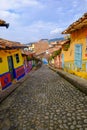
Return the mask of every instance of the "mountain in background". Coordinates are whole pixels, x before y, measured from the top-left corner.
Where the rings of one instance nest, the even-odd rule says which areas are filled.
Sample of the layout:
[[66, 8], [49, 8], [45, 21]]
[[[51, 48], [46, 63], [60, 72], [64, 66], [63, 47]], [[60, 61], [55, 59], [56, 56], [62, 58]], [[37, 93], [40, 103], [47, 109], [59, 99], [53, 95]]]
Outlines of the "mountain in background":
[[[64, 37], [62, 37], [58, 38], [48, 39], [41, 39], [38, 41], [48, 42], [48, 43], [57, 41], [62, 40], [64, 40]], [[26, 45], [33, 44], [34, 43], [34, 44], [38, 42], [30, 42], [31, 43], [27, 43]]]
[[59, 41], [60, 40], [64, 40], [64, 37], [60, 37], [62, 38], [56, 38], [50, 39], [48, 40], [49, 44], [51, 42]]
[[37, 43], [38, 42], [28, 42], [30, 43], [26, 43], [26, 45], [29, 45]]

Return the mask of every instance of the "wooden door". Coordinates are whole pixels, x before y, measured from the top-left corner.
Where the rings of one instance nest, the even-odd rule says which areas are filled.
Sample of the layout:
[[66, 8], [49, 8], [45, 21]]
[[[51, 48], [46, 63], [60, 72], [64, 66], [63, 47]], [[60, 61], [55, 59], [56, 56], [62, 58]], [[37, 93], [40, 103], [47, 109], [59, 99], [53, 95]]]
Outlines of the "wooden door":
[[14, 68], [12, 56], [8, 56], [7, 59], [8, 59], [8, 63], [9, 71], [11, 75], [11, 78], [13, 81], [14, 77]]

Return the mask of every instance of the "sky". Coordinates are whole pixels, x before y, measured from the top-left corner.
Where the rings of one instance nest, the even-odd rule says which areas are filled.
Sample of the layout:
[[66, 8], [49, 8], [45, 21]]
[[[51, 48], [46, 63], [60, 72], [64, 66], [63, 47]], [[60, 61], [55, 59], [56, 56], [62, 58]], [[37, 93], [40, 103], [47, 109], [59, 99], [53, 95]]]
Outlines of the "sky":
[[49, 39], [63, 37], [63, 35], [61, 35], [62, 30], [63, 31], [71, 24], [83, 15], [83, 14], [87, 12], [87, 0], [0, 0], [0, 19], [2, 19], [4, 20], [8, 23], [10, 23], [10, 25], [8, 29], [0, 27], [0, 38], [8, 39], [8, 40], [20, 42], [25, 44], [26, 43], [35, 42], [41, 39]]

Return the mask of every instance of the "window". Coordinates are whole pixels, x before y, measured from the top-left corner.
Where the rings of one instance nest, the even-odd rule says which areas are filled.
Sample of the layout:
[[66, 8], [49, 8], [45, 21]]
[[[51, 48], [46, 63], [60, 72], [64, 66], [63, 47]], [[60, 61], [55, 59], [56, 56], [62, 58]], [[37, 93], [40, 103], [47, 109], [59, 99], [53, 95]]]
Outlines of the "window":
[[19, 54], [14, 55], [16, 56], [16, 62], [19, 63]]
[[83, 67], [82, 66], [82, 45], [81, 44], [77, 44], [76, 46], [75, 44], [75, 65], [79, 68]]

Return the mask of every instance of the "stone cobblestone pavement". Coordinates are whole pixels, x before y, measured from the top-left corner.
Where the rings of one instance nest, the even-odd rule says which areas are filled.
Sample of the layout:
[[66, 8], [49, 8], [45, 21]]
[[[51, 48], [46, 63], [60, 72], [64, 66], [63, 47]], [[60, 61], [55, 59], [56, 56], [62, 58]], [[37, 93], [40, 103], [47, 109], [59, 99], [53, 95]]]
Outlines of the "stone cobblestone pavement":
[[26, 79], [22, 85], [18, 88], [6, 99], [0, 104], [0, 130], [87, 130], [87, 96], [83, 93], [82, 93], [78, 90], [72, 85], [64, 79], [62, 78], [57, 74], [51, 70], [46, 66], [43, 65], [41, 68], [29, 75], [29, 78]]

